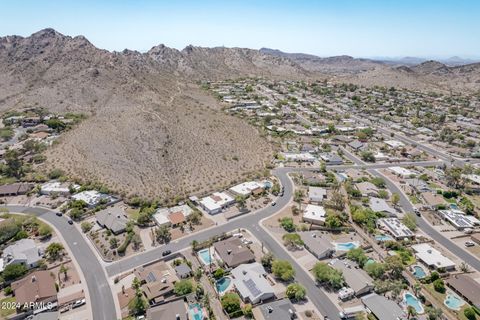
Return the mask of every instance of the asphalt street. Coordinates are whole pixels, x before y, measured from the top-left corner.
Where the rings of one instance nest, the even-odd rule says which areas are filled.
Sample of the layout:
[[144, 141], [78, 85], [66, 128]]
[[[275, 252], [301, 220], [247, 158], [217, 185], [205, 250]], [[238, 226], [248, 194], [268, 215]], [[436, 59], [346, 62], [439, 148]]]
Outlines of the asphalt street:
[[97, 258], [84, 238], [74, 226], [67, 223], [67, 219], [63, 216], [62, 217], [56, 216], [55, 212], [47, 209], [35, 207], [13, 206], [6, 206], [12, 212], [31, 214], [38, 216], [52, 225], [59, 231], [69, 247], [75, 259], [79, 265], [87, 283], [90, 298], [90, 302], [94, 320], [109, 320], [116, 319], [116, 312], [112, 293], [103, 268]]

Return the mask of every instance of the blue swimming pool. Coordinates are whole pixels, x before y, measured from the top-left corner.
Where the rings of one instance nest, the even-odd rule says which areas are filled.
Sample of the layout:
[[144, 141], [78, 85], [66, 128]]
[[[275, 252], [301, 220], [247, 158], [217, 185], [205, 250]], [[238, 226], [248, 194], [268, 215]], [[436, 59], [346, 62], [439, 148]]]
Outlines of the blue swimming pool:
[[446, 297], [444, 301], [444, 305], [448, 307], [450, 309], [458, 311], [465, 303], [465, 301], [463, 300], [457, 295], [453, 292], [452, 291], [448, 291]]
[[222, 293], [226, 291], [230, 286], [231, 282], [231, 278], [229, 277], [224, 277], [220, 279], [216, 282], [216, 288], [218, 293]]
[[422, 305], [418, 298], [413, 295], [412, 293], [408, 292], [407, 291], [404, 295], [404, 301], [407, 306], [411, 306], [412, 307], [416, 310], [417, 314], [423, 314], [424, 312], [423, 306]]
[[357, 242], [347, 242], [345, 243], [335, 243], [335, 249], [338, 251], [348, 251], [355, 248], [359, 247], [359, 243]]
[[200, 304], [196, 303], [189, 305], [189, 313], [191, 316], [190, 318], [194, 320], [203, 320], [204, 318], [203, 310]]
[[383, 241], [390, 241], [394, 239], [391, 236], [382, 234], [383, 235], [376, 235], [375, 238], [377, 241], [385, 242]]
[[416, 265], [412, 267], [413, 269], [413, 274], [417, 279], [421, 279], [426, 277], [427, 275], [425, 271], [421, 266]]
[[204, 265], [210, 265], [212, 262], [212, 258], [210, 254], [210, 251], [207, 247], [206, 249], [201, 249], [203, 250], [198, 251], [198, 255], [201, 261]]

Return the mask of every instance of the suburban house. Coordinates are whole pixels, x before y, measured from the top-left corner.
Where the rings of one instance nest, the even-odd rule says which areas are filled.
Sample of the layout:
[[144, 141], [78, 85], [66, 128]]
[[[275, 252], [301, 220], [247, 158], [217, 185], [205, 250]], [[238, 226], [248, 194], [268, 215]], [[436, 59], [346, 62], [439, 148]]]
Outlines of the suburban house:
[[356, 296], [360, 296], [365, 294], [373, 290], [373, 280], [363, 269], [359, 268], [355, 262], [349, 260], [345, 260], [335, 259], [330, 262], [330, 265], [334, 268], [342, 272], [346, 282], [349, 287], [354, 290]]
[[248, 181], [250, 182], [245, 182], [232, 187], [229, 190], [232, 194], [242, 196], [246, 196], [244, 197], [251, 195], [253, 192], [258, 191], [263, 191], [264, 187], [264, 184], [254, 181]]
[[115, 203], [119, 201], [120, 200], [110, 195], [101, 193], [95, 190], [88, 190], [90, 191], [85, 191], [72, 195], [72, 199], [75, 200], [80, 200], [86, 203], [89, 208], [92, 208], [100, 204], [106, 205], [110, 205]]
[[302, 218], [304, 222], [308, 222], [313, 224], [322, 225], [325, 223], [326, 216], [326, 212], [324, 208], [324, 207], [316, 205], [310, 204], [308, 204], [304, 210], [303, 213], [303, 218]]
[[468, 228], [473, 228], [476, 224], [480, 223], [478, 219], [473, 216], [469, 216], [465, 215], [462, 211], [450, 209], [451, 210], [439, 210], [439, 214], [447, 221], [451, 224], [458, 230], [464, 230]]
[[237, 237], [233, 237], [214, 243], [213, 245], [216, 255], [225, 263], [226, 267], [231, 268], [237, 267], [239, 265], [255, 261], [255, 257], [251, 250], [243, 244], [241, 240]]
[[399, 320], [408, 319], [407, 315], [398, 304], [391, 300], [390, 300], [383, 296], [375, 293], [372, 293], [368, 295], [361, 298], [362, 302], [369, 311], [379, 320]]
[[415, 191], [419, 193], [426, 192], [431, 190], [427, 183], [423, 180], [416, 178], [412, 178], [414, 179], [407, 179], [405, 180], [406, 184], [410, 187]]
[[396, 215], [396, 211], [392, 207], [391, 208], [385, 200], [381, 198], [380, 198], [373, 197], [369, 198], [369, 207], [375, 212], [380, 212], [385, 214], [388, 216], [394, 216]]
[[179, 280], [176, 275], [165, 262], [162, 261], [151, 265], [144, 266], [134, 269], [134, 276], [140, 281], [142, 290], [147, 300], [152, 304], [162, 303], [165, 299], [172, 295], [174, 290], [174, 283]]
[[211, 195], [200, 200], [199, 203], [202, 208], [208, 213], [212, 215], [219, 213], [223, 210], [230, 206], [235, 202], [234, 198], [224, 192], [216, 192]]
[[442, 268], [448, 271], [455, 270], [455, 264], [453, 261], [446, 257], [440, 252], [427, 243], [412, 245], [411, 247], [414, 251], [417, 258], [431, 269], [437, 269]]
[[423, 198], [425, 202], [427, 207], [433, 210], [445, 205], [446, 203], [445, 198], [444, 200], [443, 196], [433, 192], [423, 192], [425, 193], [421, 193], [421, 197]]
[[296, 318], [296, 310], [292, 304], [289, 299], [284, 298], [284, 299], [279, 300], [263, 304], [254, 308], [253, 310], [254, 320], [292, 320]]
[[95, 216], [98, 224], [103, 228], [110, 230], [113, 234], [117, 235], [124, 232], [126, 228], [127, 224], [129, 220], [124, 211], [121, 207], [116, 206], [112, 207], [109, 207], [103, 210], [97, 212]]
[[151, 308], [147, 308], [146, 319], [149, 320], [162, 320], [166, 319], [179, 320], [187, 320], [189, 319], [186, 306], [184, 300], [177, 300]]
[[409, 238], [414, 238], [415, 234], [408, 228], [397, 218], [381, 218], [377, 220], [377, 227], [393, 236], [397, 240], [401, 240]]
[[327, 198], [327, 190], [323, 188], [319, 187], [309, 187], [308, 193], [309, 201], [312, 202], [320, 203]]
[[44, 303], [44, 304], [57, 302], [57, 292], [55, 284], [55, 276], [51, 276], [51, 271], [44, 270], [46, 271], [36, 271], [29, 274], [20, 280], [13, 282], [11, 285], [15, 298], [16, 302], [23, 307], [33, 302]]
[[356, 151], [362, 150], [365, 149], [365, 144], [358, 140], [354, 140], [349, 143], [348, 144], [349, 147]]
[[331, 242], [321, 236], [321, 233], [317, 231], [311, 231], [307, 232], [299, 232], [301, 238], [304, 243], [304, 247], [312, 254], [318, 259], [320, 260], [331, 257], [335, 251], [334, 246]]
[[326, 180], [324, 176], [320, 174], [312, 172], [304, 172], [303, 175], [303, 183], [309, 185], [319, 185], [325, 182]]
[[393, 149], [395, 149], [405, 146], [404, 143], [401, 142], [396, 140], [386, 140], [388, 141], [384, 141], [386, 145]]
[[[70, 195], [70, 185], [71, 184], [54, 181], [52, 182], [48, 182], [41, 185], [40, 189], [40, 193], [43, 195], [49, 195], [54, 194], [63, 196], [67, 196]], [[74, 189], [80, 187], [77, 185], [73, 185], [72, 188]]]
[[20, 183], [12, 183], [14, 184], [9, 184], [0, 186], [0, 197], [13, 196], [23, 195], [28, 193], [29, 192], [34, 188], [34, 184]]
[[284, 153], [283, 156], [285, 160], [285, 161], [290, 162], [290, 161], [299, 162], [313, 162], [316, 160], [315, 156], [310, 153]]
[[446, 280], [446, 284], [461, 297], [470, 304], [480, 309], [480, 283], [468, 275], [464, 274], [460, 274], [458, 275], [454, 275], [450, 277], [450, 278]]
[[176, 226], [187, 221], [188, 217], [193, 213], [193, 209], [189, 205], [184, 204], [169, 208], [159, 208], [153, 216], [153, 219], [158, 226], [164, 226], [162, 225], [171, 226]]
[[247, 264], [242, 264], [231, 271], [232, 276], [234, 277], [233, 282], [236, 289], [244, 302], [253, 304], [270, 299], [274, 297], [274, 292], [272, 287], [266, 277], [267, 274], [263, 266], [257, 262]]
[[362, 182], [355, 184], [355, 186], [359, 192], [360, 192], [363, 197], [378, 197], [378, 194], [379, 190], [373, 183], [366, 181], [364, 182]]
[[417, 172], [402, 167], [394, 166], [395, 167], [390, 167], [388, 168], [391, 172], [400, 177], [405, 178], [411, 178], [415, 176], [416, 176]]
[[320, 157], [326, 164], [331, 165], [339, 165], [343, 164], [343, 160], [339, 155], [332, 153], [324, 153], [320, 155]]
[[2, 259], [0, 259], [0, 273], [7, 265], [14, 264], [21, 264], [30, 269], [36, 267], [41, 259], [43, 259], [43, 251], [35, 244], [34, 240], [26, 238], [28, 239], [22, 239], [7, 247], [3, 251], [2, 255]]

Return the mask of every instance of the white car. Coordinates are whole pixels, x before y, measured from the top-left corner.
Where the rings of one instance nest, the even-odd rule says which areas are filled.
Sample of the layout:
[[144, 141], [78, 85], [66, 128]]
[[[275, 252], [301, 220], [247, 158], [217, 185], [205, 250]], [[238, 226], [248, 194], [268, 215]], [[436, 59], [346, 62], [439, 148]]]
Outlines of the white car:
[[86, 300], [84, 299], [80, 299], [82, 300], [78, 300], [73, 303], [72, 308], [72, 309], [75, 308], [79, 307], [85, 304], [86, 302]]
[[471, 241], [466, 241], [465, 244], [466, 247], [470, 247], [475, 246], [475, 243]]

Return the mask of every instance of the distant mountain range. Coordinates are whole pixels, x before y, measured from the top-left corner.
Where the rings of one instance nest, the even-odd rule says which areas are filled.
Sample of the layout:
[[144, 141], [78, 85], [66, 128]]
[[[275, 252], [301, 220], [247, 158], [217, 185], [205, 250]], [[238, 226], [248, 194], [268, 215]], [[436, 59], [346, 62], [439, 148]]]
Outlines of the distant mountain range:
[[181, 194], [200, 193], [225, 186], [263, 167], [264, 161], [272, 151], [267, 143], [243, 121], [226, 115], [214, 99], [200, 90], [196, 81], [230, 79], [242, 77], [261, 77], [275, 79], [311, 80], [324, 79], [370, 86], [400, 87], [418, 90], [453, 91], [471, 93], [480, 91], [480, 63], [452, 67], [437, 61], [426, 61], [419, 63], [395, 63], [342, 56], [324, 58], [300, 53], [288, 53], [264, 48], [260, 50], [221, 47], [209, 48], [190, 46], [180, 50], [158, 45], [143, 53], [136, 51], [111, 52], [97, 48], [82, 36], [70, 37], [51, 29], [44, 29], [28, 37], [8, 36], [0, 38], [0, 111], [39, 106], [57, 112], [83, 112], [90, 116], [80, 127], [68, 133], [48, 154], [49, 165], [61, 168], [76, 177], [102, 181], [112, 188], [130, 195], [140, 190], [150, 197], [163, 197]]

